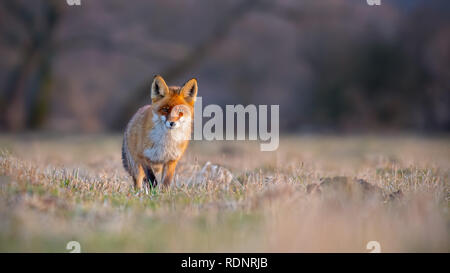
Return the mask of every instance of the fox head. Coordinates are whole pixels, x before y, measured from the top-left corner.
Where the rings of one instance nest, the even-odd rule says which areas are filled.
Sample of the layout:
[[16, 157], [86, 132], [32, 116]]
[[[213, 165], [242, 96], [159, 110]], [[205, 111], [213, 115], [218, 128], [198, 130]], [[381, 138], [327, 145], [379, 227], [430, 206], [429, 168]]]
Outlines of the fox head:
[[181, 127], [185, 124], [189, 123], [190, 124], [193, 119], [194, 107], [198, 89], [197, 80], [194, 78], [186, 82], [182, 87], [174, 86], [169, 87], [161, 76], [156, 75], [153, 80], [151, 87], [151, 94], [152, 106], [154, 113], [164, 124], [169, 129], [175, 129]]

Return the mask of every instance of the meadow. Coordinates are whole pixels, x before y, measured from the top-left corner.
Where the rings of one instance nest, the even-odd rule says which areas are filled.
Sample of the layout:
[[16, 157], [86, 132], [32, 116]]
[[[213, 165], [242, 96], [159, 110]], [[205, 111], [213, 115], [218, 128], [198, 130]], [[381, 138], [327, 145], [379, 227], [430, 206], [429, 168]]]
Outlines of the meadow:
[[[369, 241], [379, 241], [382, 252], [450, 252], [450, 221], [449, 212], [450, 190], [450, 140], [449, 136], [431, 137], [407, 135], [385, 136], [372, 135], [356, 136], [297, 135], [283, 136], [276, 152], [260, 152], [258, 141], [193, 141], [177, 168], [175, 180], [170, 189], [153, 188], [148, 194], [134, 192], [132, 181], [121, 165], [121, 135], [57, 135], [41, 133], [20, 135], [4, 134], [0, 136], [0, 252], [68, 252], [65, 245], [70, 241], [78, 241], [83, 252], [369, 252], [366, 246]], [[361, 179], [380, 188], [386, 195], [401, 190], [402, 196], [394, 200], [357, 198], [337, 192], [331, 195], [307, 194], [308, 185], [318, 183], [324, 178], [336, 176]]]

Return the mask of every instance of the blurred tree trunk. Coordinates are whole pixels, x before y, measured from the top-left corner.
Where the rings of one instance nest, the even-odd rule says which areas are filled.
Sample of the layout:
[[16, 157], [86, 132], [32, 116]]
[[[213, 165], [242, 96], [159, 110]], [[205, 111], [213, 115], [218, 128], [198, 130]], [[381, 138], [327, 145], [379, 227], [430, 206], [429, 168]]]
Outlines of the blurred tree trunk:
[[26, 83], [36, 66], [38, 52], [34, 45], [24, 50], [25, 51], [23, 55], [21, 64], [13, 71], [6, 85], [6, 93], [2, 103], [3, 104], [1, 109], [3, 120], [3, 126], [7, 129], [15, 131], [24, 129], [25, 125], [25, 111]]
[[42, 127], [46, 120], [47, 120], [50, 109], [51, 93], [53, 88], [52, 67], [53, 53], [54, 49], [53, 42], [54, 44], [53, 38], [56, 27], [60, 19], [60, 10], [56, 2], [49, 2], [46, 15], [47, 23], [46, 29], [44, 32], [43, 42], [40, 57], [40, 64], [38, 68], [38, 79], [36, 88], [33, 88], [31, 96], [31, 100], [28, 109], [29, 109], [26, 122], [27, 122], [27, 127], [33, 129]]
[[[11, 74], [7, 82], [5, 95], [2, 100], [2, 104], [1, 114], [3, 118], [2, 122], [2, 126], [9, 130], [16, 131], [32, 128], [40, 128], [47, 118], [49, 110], [50, 97], [52, 88], [51, 68], [54, 31], [60, 19], [61, 11], [60, 6], [62, 2], [55, 0], [43, 1], [42, 8], [44, 12], [43, 18], [44, 22], [41, 22], [38, 15], [34, 14], [28, 10], [26, 5], [20, 2], [7, 1], [2, 4], [9, 14], [14, 16], [26, 29], [25, 37], [30, 42], [23, 46], [23, 56], [21, 62]], [[32, 81], [35, 76], [36, 81]]]

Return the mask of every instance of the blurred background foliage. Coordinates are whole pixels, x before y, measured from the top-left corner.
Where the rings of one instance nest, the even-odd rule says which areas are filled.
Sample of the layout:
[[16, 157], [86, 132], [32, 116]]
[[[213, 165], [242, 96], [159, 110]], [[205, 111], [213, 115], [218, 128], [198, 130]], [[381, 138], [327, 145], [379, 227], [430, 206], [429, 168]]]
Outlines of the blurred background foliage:
[[149, 103], [149, 85], [154, 74], [161, 74], [171, 84], [180, 85], [193, 76], [199, 80], [199, 93], [205, 104], [280, 104], [280, 128], [285, 132], [371, 132], [412, 131], [429, 133], [450, 131], [450, 2], [446, 0], [382, 0], [382, 6], [368, 6], [365, 0], [313, 0], [305, 1], [283, 0], [238, 0], [222, 1], [200, 0], [81, 0], [82, 6], [68, 6], [64, 0], [0, 0], [0, 130], [5, 131], [45, 130], [68, 132], [94, 132], [122, 130], [133, 113], [139, 106]]

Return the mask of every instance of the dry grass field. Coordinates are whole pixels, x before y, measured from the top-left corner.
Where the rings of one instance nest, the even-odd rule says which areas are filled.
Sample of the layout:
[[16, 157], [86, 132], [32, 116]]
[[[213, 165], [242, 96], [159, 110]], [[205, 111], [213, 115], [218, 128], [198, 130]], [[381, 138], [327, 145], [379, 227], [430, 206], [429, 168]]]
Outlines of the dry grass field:
[[[73, 240], [80, 242], [82, 252], [367, 252], [366, 245], [368, 241], [379, 241], [382, 252], [450, 252], [450, 219], [449, 214], [450, 188], [450, 139], [446, 137], [429, 138], [413, 136], [292, 136], [282, 138], [277, 152], [260, 152], [258, 142], [192, 142], [187, 153], [178, 166], [174, 185], [168, 190], [154, 189], [148, 194], [136, 194], [131, 187], [131, 179], [122, 168], [120, 154], [122, 137], [117, 135], [60, 136], [40, 134], [36, 135], [0, 135], [0, 252], [67, 252], [66, 243]], [[354, 196], [352, 191], [348, 192], [329, 189], [319, 194], [307, 194], [307, 186], [324, 178], [337, 176], [362, 179], [381, 188], [384, 196], [401, 189], [402, 195], [394, 199]]]

